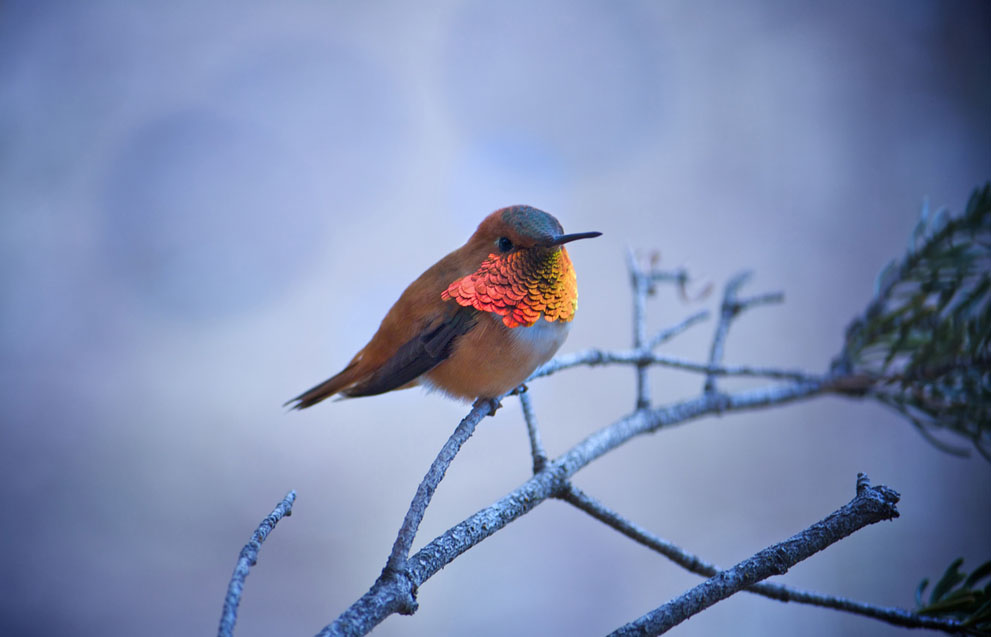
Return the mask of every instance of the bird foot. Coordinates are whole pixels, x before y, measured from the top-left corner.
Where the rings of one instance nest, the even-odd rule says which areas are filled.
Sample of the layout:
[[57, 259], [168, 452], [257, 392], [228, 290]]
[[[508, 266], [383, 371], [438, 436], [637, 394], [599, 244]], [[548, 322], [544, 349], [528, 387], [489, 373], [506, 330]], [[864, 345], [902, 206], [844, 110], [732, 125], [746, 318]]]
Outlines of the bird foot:
[[501, 401], [497, 398], [478, 398], [473, 405], [473, 407], [478, 407], [483, 405], [483, 403], [488, 403], [489, 409], [488, 416], [495, 416], [498, 409], [502, 407]]

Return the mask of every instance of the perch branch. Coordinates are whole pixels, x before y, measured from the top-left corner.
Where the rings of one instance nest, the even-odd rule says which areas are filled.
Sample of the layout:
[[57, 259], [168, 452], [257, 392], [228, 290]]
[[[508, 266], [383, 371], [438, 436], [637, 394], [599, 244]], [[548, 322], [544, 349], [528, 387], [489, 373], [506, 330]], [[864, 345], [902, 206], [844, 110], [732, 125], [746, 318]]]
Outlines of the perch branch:
[[325, 628], [319, 635], [365, 634], [391, 614], [403, 608], [401, 600], [414, 593], [419, 586], [460, 555], [546, 500], [563, 492], [569, 477], [600, 456], [639, 435], [692, 420], [706, 415], [785, 404], [821, 393], [824, 386], [817, 381], [783, 386], [776, 386], [730, 394], [710, 394], [657, 409], [638, 411], [592, 434], [561, 456], [545, 465], [543, 469], [504, 497], [449, 529], [407, 559], [404, 578], [385, 578], [385, 572], [370, 590], [331, 625]]
[[[459, 424], [440, 451], [419, 486], [406, 515], [387, 562], [386, 571], [402, 571], [417, 531], [434, 492], [445, 474], [447, 469], [462, 446], [473, 433], [476, 426], [485, 416], [494, 414], [499, 400], [493, 401], [479, 399], [469, 413]], [[415, 599], [412, 607], [415, 611]]]
[[563, 492], [570, 476], [600, 456], [639, 435], [692, 420], [708, 414], [778, 405], [815, 395], [824, 389], [819, 381], [747, 391], [729, 395], [710, 394], [655, 410], [640, 410], [592, 434], [505, 497], [453, 527], [431, 542], [409, 560], [409, 575], [414, 586], [418, 586], [464, 552], [546, 500]]
[[[958, 620], [920, 615], [898, 608], [877, 606], [846, 598], [806, 591], [783, 585], [766, 582], [760, 582], [747, 587], [745, 591], [783, 602], [793, 602], [834, 609], [875, 619], [897, 626], [941, 630], [948, 633], [965, 632], [965, 628]], [[653, 534], [615, 512], [570, 483], [560, 498], [633, 540], [659, 553], [690, 572], [710, 578], [719, 573], [722, 569]]]
[[257, 562], [259, 552], [262, 544], [281, 519], [292, 514], [292, 506], [296, 497], [295, 491], [290, 491], [262, 521], [252, 535], [250, 541], [243, 547], [228, 586], [218, 632], [218, 637], [230, 637], [233, 633], [237, 617], [237, 613], [245, 582], [250, 570]]
[[900, 495], [885, 486], [871, 487], [866, 476], [861, 473], [858, 477], [856, 495], [853, 500], [828, 516], [785, 541], [762, 550], [750, 558], [714, 576], [677, 598], [663, 605], [615, 631], [612, 635], [659, 635], [708, 607], [768, 577], [786, 573], [792, 566], [870, 524], [898, 517], [896, 506]]
[[410, 575], [408, 568], [408, 553], [432, 496], [458, 451], [473, 433], [476, 426], [485, 416], [494, 414], [499, 405], [499, 399], [491, 400], [478, 399], [471, 410], [462, 420], [438, 454], [418, 488], [405, 517], [385, 567], [377, 580], [367, 592], [332, 623], [321, 630], [320, 635], [364, 635], [392, 613], [411, 614], [417, 610], [416, 594], [418, 585]]

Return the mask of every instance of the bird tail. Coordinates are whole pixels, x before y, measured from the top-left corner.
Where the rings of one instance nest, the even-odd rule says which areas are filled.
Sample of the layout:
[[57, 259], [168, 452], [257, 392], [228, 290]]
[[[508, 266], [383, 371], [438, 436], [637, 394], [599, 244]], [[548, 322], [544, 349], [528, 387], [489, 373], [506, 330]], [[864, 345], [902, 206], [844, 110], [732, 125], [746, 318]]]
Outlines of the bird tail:
[[329, 379], [309, 389], [286, 402], [283, 406], [290, 406], [290, 409], [299, 410], [310, 407], [336, 394], [342, 393], [346, 397], [346, 390], [356, 382], [358, 376], [357, 361], [354, 361], [343, 370]]

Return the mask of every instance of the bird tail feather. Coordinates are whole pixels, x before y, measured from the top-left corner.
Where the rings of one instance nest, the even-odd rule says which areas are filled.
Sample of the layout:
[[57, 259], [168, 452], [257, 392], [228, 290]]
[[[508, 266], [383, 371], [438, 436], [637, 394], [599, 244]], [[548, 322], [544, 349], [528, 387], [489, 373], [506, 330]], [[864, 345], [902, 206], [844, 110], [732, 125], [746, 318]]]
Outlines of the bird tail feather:
[[301, 410], [312, 406], [330, 397], [343, 392], [342, 397], [346, 397], [346, 390], [356, 383], [358, 374], [356, 361], [351, 363], [343, 370], [329, 379], [309, 389], [283, 404], [293, 410]]

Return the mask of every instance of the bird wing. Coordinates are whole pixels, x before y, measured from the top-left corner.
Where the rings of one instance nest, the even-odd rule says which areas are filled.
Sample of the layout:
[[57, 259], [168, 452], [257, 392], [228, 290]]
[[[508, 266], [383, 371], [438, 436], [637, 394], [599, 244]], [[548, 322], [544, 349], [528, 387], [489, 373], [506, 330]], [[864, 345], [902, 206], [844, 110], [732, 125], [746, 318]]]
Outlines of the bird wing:
[[376, 395], [400, 388], [414, 380], [449, 357], [458, 338], [473, 328], [477, 322], [479, 312], [473, 308], [461, 307], [454, 313], [437, 323], [432, 324], [422, 332], [405, 343], [367, 379], [342, 392], [345, 396], [354, 397]]
[[367, 361], [363, 361], [361, 353], [340, 373], [304, 392], [286, 403], [294, 409], [304, 409], [336, 394], [351, 397], [376, 395], [404, 387], [451, 355], [456, 338], [466, 333], [476, 324], [479, 312], [471, 307], [459, 307], [456, 311], [433, 323], [402, 345], [380, 365], [369, 372], [365, 369]]

